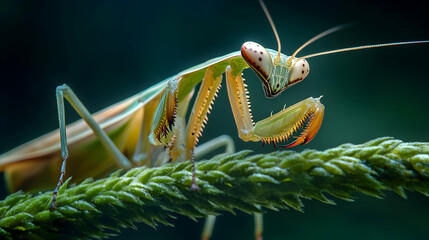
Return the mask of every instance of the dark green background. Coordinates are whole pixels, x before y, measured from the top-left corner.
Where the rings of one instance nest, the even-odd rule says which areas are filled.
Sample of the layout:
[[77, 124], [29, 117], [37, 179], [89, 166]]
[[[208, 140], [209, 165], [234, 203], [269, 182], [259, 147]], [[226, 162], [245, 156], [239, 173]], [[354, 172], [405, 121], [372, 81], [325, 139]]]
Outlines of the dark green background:
[[[0, 3], [0, 110], [0, 153], [54, 129], [57, 125], [55, 87], [63, 83], [69, 84], [91, 111], [99, 110], [136, 93], [184, 69], [214, 57], [238, 50], [244, 41], [252, 40], [271, 48], [277, 48], [273, 33], [257, 1], [69, 1], [2, 1]], [[280, 97], [270, 100], [264, 98], [260, 82], [250, 70], [245, 72], [255, 121], [282, 109], [284, 104], [290, 105], [310, 96], [324, 95], [322, 101], [326, 107], [324, 123], [318, 135], [308, 145], [294, 148], [299, 151], [305, 148], [326, 149], [346, 142], [359, 143], [381, 136], [392, 136], [405, 141], [429, 141], [428, 68], [429, 44], [414, 46], [404, 46], [337, 54], [309, 59], [311, 72], [305, 81], [283, 93]], [[387, 42], [429, 39], [427, 15], [429, 8], [427, 1], [405, 1], [398, 5], [391, 1], [266, 1], [277, 26], [285, 53], [290, 54], [304, 42], [318, 33], [336, 25], [353, 22], [353, 27], [326, 37], [303, 50], [301, 55], [343, 47]], [[338, 206], [330, 206], [314, 201], [304, 200], [305, 214], [294, 211], [269, 212], [265, 216], [265, 239], [422, 239], [429, 236], [429, 200], [420, 194], [408, 192], [409, 199], [405, 200], [389, 192], [384, 200], [358, 195], [354, 204], [337, 200]], [[257, 152], [271, 152], [273, 147], [262, 148], [260, 143], [246, 143], [239, 140], [224, 86], [215, 104], [201, 142], [222, 134], [229, 134], [235, 138], [237, 149], [252, 149]], [[174, 221], [176, 228], [160, 227], [156, 231], [139, 223], [139, 231], [127, 230], [117, 239], [158, 239], [162, 238], [195, 239], [199, 237], [203, 221], [195, 223], [182, 216]], [[253, 217], [240, 213], [236, 217], [228, 213], [218, 219], [213, 239], [251, 239], [253, 232]], [[67, 114], [70, 123], [78, 117], [68, 107]]]

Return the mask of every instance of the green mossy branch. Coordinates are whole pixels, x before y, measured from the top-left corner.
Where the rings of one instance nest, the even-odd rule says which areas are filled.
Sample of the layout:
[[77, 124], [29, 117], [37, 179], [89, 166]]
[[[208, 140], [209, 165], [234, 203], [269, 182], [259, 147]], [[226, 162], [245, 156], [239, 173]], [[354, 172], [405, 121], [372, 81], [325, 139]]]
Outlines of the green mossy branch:
[[0, 238], [19, 239], [41, 239], [61, 237], [61, 239], [94, 239], [107, 237], [126, 227], [135, 227], [133, 222], [143, 222], [154, 227], [159, 223], [169, 225], [172, 218], [178, 214], [187, 216], [193, 219], [217, 214], [223, 211], [232, 212], [237, 209], [248, 213], [260, 211], [258, 206], [274, 210], [290, 207], [301, 211], [303, 205], [300, 198], [316, 199], [328, 204], [335, 204], [325, 194], [349, 201], [353, 199], [353, 194], [362, 193], [380, 198], [385, 190], [391, 190], [406, 198], [404, 189], [421, 192], [429, 197], [429, 143], [407, 143], [391, 138], [380, 138], [360, 145], [345, 144], [325, 151], [306, 150], [300, 153], [292, 151], [279, 151], [268, 154], [249, 155], [251, 151], [243, 151], [230, 155], [219, 155], [210, 160], [201, 161], [196, 164], [199, 192], [190, 192], [191, 178], [191, 166], [189, 162], [169, 164], [158, 168], [134, 168], [124, 174], [117, 172], [105, 179], [94, 181], [89, 179], [80, 184], [66, 188], [67, 183], [60, 189], [57, 210], [51, 213], [48, 208], [52, 196], [51, 192], [41, 193], [36, 195], [20, 192], [9, 195], [6, 199], [0, 202]]

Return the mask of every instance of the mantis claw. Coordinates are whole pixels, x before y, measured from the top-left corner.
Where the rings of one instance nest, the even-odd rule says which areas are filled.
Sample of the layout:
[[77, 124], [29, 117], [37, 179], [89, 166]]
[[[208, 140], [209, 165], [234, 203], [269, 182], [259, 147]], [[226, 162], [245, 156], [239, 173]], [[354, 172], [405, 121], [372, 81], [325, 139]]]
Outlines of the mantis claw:
[[295, 140], [291, 143], [280, 147], [284, 148], [287, 148], [296, 146], [302, 144], [302, 145], [306, 144], [312, 140], [319, 130], [322, 123], [323, 117], [323, 112], [324, 114], [323, 108], [316, 108], [316, 110], [308, 117], [304, 127], [302, 130], [301, 134], [297, 137], [295, 137]]
[[305, 140], [305, 138], [303, 137], [296, 137], [294, 141], [286, 145], [279, 146], [283, 148], [288, 148], [303, 144], [304, 144]]
[[312, 140], [320, 128], [323, 119], [324, 107], [320, 102], [320, 98], [314, 98], [310, 97], [261, 121], [255, 124], [252, 133], [264, 143], [273, 143], [276, 148], [277, 143], [287, 141], [296, 133], [300, 133], [292, 143], [279, 147], [286, 148], [296, 146], [301, 144], [305, 144]]

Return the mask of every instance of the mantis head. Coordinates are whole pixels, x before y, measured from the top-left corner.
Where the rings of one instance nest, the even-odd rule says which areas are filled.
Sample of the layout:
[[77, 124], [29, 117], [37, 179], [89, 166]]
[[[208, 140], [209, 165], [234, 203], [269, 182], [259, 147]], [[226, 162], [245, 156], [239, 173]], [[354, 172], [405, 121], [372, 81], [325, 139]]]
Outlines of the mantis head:
[[272, 28], [278, 44], [278, 51], [276, 52], [271, 50], [269, 51], [259, 44], [252, 42], [245, 42], [241, 48], [241, 54], [243, 58], [247, 63], [255, 72], [262, 82], [266, 98], [273, 98], [289, 87], [303, 80], [309, 73], [309, 64], [304, 58], [295, 58], [296, 54], [301, 50], [303, 46], [296, 51], [293, 55], [289, 57], [281, 53], [281, 45], [279, 37], [273, 21], [263, 1], [259, 0], [260, 4], [268, 19]]
[[308, 74], [310, 69], [308, 62], [304, 59], [292, 57], [288, 57], [284, 55], [278, 54], [274, 52], [270, 52], [262, 46], [254, 42], [245, 42], [241, 48], [241, 54], [243, 58], [247, 63], [255, 72], [262, 82], [266, 97], [273, 98], [289, 87], [303, 80]]

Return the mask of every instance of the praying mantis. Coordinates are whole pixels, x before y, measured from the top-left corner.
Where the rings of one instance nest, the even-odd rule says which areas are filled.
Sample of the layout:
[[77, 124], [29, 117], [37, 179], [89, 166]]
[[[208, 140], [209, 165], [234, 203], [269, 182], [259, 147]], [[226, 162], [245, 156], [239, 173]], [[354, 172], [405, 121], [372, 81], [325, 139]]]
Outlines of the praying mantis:
[[[190, 109], [191, 107], [193, 105], [190, 105]], [[79, 95], [80, 95], [80, 94], [79, 93]], [[210, 124], [210, 123], [209, 122], [209, 124]]]

